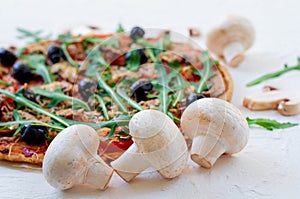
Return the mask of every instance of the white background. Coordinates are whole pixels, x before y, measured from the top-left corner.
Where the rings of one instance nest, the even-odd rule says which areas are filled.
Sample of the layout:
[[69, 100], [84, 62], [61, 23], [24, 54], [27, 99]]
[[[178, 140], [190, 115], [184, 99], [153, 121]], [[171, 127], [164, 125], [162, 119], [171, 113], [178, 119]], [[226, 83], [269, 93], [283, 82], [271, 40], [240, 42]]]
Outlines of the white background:
[[[245, 116], [270, 118], [281, 121], [300, 122], [300, 116], [294, 117], [286, 117], [279, 115], [276, 111], [250, 112], [241, 106], [242, 98], [247, 94], [259, 91], [264, 84], [251, 88], [246, 88], [245, 84], [259, 75], [281, 68], [284, 63], [295, 64], [297, 56], [300, 56], [300, 5], [299, 1], [275, 0], [267, 0], [263, 1], [255, 0], [240, 1], [236, 0], [166, 1], [157, 0], [145, 1], [132, 0], [122, 1], [113, 0], [107, 1], [91, 0], [87, 1], [81, 0], [64, 1], [58, 0], [45, 1], [35, 0], [18, 1], [14, 0], [0, 0], [0, 44], [20, 44], [16, 37], [17, 33], [15, 29], [19, 27], [34, 30], [42, 29], [46, 32], [56, 33], [80, 25], [87, 24], [101, 26], [104, 30], [115, 30], [120, 21], [128, 31], [133, 26], [170, 28], [187, 34], [187, 27], [199, 27], [204, 35], [216, 24], [228, 14], [240, 14], [250, 19], [256, 27], [257, 37], [254, 47], [247, 54], [246, 59], [238, 69], [229, 69], [233, 76], [235, 88], [232, 102], [244, 112]], [[17, 168], [6, 162], [0, 162], [0, 198], [145, 198], [288, 198], [299, 198], [300, 192], [300, 126], [286, 130], [266, 131], [259, 128], [252, 128], [248, 145], [242, 152], [231, 157], [226, 156], [221, 158], [211, 170], [202, 169], [190, 162], [182, 175], [174, 180], [164, 180], [155, 173], [142, 175], [129, 184], [122, 181], [118, 176], [114, 175], [108, 189], [104, 192], [85, 187], [79, 186], [71, 190], [62, 192], [49, 186], [44, 179], [40, 170], [23, 169]], [[279, 82], [283, 85], [290, 83], [289, 88], [299, 94], [300, 72], [293, 72], [271, 82]]]

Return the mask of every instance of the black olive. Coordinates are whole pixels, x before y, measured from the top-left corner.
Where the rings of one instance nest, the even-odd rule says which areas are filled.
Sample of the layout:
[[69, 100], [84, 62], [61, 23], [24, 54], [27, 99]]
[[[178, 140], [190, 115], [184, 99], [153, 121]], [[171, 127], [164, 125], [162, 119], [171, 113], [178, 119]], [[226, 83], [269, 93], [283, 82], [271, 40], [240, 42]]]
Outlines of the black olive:
[[148, 80], [144, 79], [141, 79], [135, 82], [131, 85], [130, 90], [131, 96], [133, 96], [136, 100], [137, 102], [142, 101], [147, 99], [147, 95], [153, 88], [153, 87], [152, 83]]
[[60, 62], [62, 60], [66, 60], [66, 57], [63, 51], [59, 46], [55, 45], [51, 45], [48, 47], [47, 54], [47, 55], [52, 64], [54, 64]]
[[36, 103], [37, 102], [36, 99], [37, 96], [35, 94], [31, 89], [25, 89], [24, 91], [23, 89], [23, 94], [25, 98], [29, 99], [31, 101]]
[[18, 81], [23, 84], [28, 82], [33, 79], [33, 74], [29, 66], [24, 64], [21, 62], [16, 62], [13, 66], [12, 76]]
[[193, 92], [189, 94], [186, 98], [186, 107], [195, 101], [199, 99], [205, 98], [206, 97], [202, 94], [196, 93], [193, 93]]
[[140, 38], [142, 38], [144, 36], [145, 32], [141, 27], [135, 26], [137, 27], [133, 27], [130, 32], [130, 37], [134, 40]]
[[97, 84], [94, 82], [88, 79], [84, 79], [80, 81], [78, 88], [79, 93], [84, 100], [87, 101], [90, 97], [91, 96], [93, 95], [94, 91], [97, 87]]
[[39, 126], [30, 124], [27, 124], [22, 127], [21, 132], [20, 130], [22, 140], [26, 142], [27, 144], [36, 145], [34, 144], [39, 144], [43, 143], [46, 139], [46, 135], [48, 134], [47, 128], [43, 126]]
[[4, 66], [9, 67], [13, 65], [17, 59], [17, 58], [14, 53], [3, 48], [0, 48], [0, 64]]
[[139, 56], [140, 58], [140, 64], [143, 64], [147, 62], [148, 60], [148, 59], [144, 51], [144, 49], [135, 49], [137, 50], [133, 50], [126, 53], [125, 56], [126, 62], [128, 62], [131, 58], [132, 60], [132, 56]]

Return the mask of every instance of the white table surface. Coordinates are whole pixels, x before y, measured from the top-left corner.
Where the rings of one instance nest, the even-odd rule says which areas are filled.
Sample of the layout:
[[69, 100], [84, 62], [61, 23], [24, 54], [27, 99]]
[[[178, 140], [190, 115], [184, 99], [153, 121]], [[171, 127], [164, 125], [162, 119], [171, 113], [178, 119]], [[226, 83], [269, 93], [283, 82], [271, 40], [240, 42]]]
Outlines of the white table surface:
[[[112, 0], [108, 1], [84, 0], [61, 1], [57, 0], [46, 1], [32, 0], [23, 1], [19, 0], [0, 1], [0, 44], [18, 44], [19, 42], [16, 38], [16, 26], [34, 30], [42, 29], [48, 32], [58, 32], [74, 26], [85, 24], [98, 25], [107, 30], [115, 30], [119, 21], [128, 29], [135, 25], [146, 27], [171, 28], [186, 33], [188, 27], [199, 27], [204, 34], [227, 14], [240, 14], [250, 19], [255, 26], [257, 34], [256, 43], [247, 54], [245, 61], [236, 69], [230, 69], [235, 85], [233, 98], [232, 102], [244, 112], [245, 116], [270, 118], [281, 121], [300, 122], [300, 116], [288, 117], [281, 116], [275, 111], [251, 112], [241, 106], [243, 96], [259, 90], [263, 84], [252, 88], [246, 88], [245, 84], [257, 76], [281, 68], [284, 63], [295, 64], [297, 56], [300, 56], [300, 5], [299, 1], [281, 0], [255, 0], [239, 1], [235, 0], [167, 1], [156, 0], [146, 1], [132, 0], [122, 1]], [[60, 191], [53, 188], [44, 180], [41, 170], [23, 169], [17, 168], [6, 162], [0, 162], [0, 198], [144, 198], [274, 198], [300, 198], [300, 126], [284, 130], [267, 131], [259, 128], [251, 128], [249, 143], [243, 151], [231, 157], [225, 156], [218, 160], [214, 167], [209, 170], [200, 168], [189, 160], [188, 165], [181, 176], [172, 180], [164, 180], [157, 173], [143, 174], [129, 184], [124, 182], [115, 174], [106, 191], [101, 191], [86, 187], [79, 186], [67, 191]], [[300, 71], [293, 72], [273, 81], [278, 82], [291, 82], [296, 87], [294, 92], [299, 92]]]

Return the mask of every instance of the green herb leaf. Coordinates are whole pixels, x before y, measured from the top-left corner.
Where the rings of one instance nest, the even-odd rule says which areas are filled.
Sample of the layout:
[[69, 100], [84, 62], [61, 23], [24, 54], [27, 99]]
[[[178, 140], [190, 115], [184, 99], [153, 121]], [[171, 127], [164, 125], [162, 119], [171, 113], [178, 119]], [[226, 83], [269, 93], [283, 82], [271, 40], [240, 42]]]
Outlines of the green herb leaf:
[[108, 120], [110, 119], [108, 113], [105, 103], [101, 96], [95, 94], [94, 97], [98, 100], [99, 104], [99, 106], [100, 106], [102, 110], [102, 113], [107, 121]]
[[294, 66], [288, 67], [290, 66], [285, 65], [284, 68], [276, 72], [270, 73], [262, 76], [246, 84], [247, 87], [250, 87], [255, 85], [260, 84], [260, 83], [270, 79], [278, 77], [290, 71], [295, 70], [300, 70], [300, 61], [298, 58], [298, 64]]
[[208, 80], [216, 75], [217, 74], [212, 71], [212, 66], [216, 64], [217, 64], [217, 62], [210, 59], [209, 55], [207, 51], [203, 51], [200, 60], [204, 65], [203, 70], [200, 70], [194, 69], [194, 73], [195, 73], [201, 77], [201, 78], [198, 84], [197, 82], [196, 88], [196, 92], [198, 93], [202, 93], [202, 92], [210, 87], [207, 83]]
[[118, 25], [117, 31], [116, 29], [116, 33], [124, 33], [125, 31], [125, 30], [120, 22]]
[[100, 87], [104, 89], [111, 97], [116, 104], [120, 110], [121, 111], [125, 113], [129, 112], [128, 111], [127, 109], [119, 98], [117, 94], [115, 93], [111, 87], [106, 84], [106, 83], [101, 77], [99, 73], [96, 73], [96, 78]]
[[139, 52], [137, 51], [139, 50], [133, 50], [130, 52], [130, 56], [129, 59], [126, 63], [126, 67], [127, 69], [132, 71], [136, 71], [138, 70], [140, 66], [141, 56]]
[[172, 91], [169, 85], [169, 82], [170, 78], [168, 78], [166, 71], [164, 67], [160, 62], [156, 62], [155, 65], [158, 75], [158, 80], [154, 85], [154, 86], [159, 93], [158, 97], [160, 101], [160, 103], [159, 110], [166, 114], [168, 113], [168, 108], [170, 104], [171, 100], [168, 95]]
[[20, 106], [20, 105], [25, 106], [33, 110], [34, 110], [39, 113], [42, 114], [46, 115], [55, 120], [59, 122], [66, 127], [70, 125], [63, 119], [54, 114], [51, 113], [47, 111], [37, 104], [27, 99], [23, 96], [20, 93], [22, 92], [19, 92], [19, 95], [15, 95], [15, 94], [10, 92], [6, 90], [4, 90], [0, 88], [0, 93], [1, 93], [11, 98]]
[[68, 61], [73, 67], [78, 68], [78, 64], [73, 60], [69, 53], [67, 49], [67, 45], [69, 45], [67, 43], [63, 43], [61, 46], [62, 49]]
[[129, 80], [124, 80], [118, 84], [117, 89], [117, 91], [116, 89], [118, 95], [122, 98], [133, 108], [134, 108], [139, 111], [142, 111], [143, 109], [137, 102], [133, 100], [128, 96], [124, 90], [125, 85], [130, 85]]
[[5, 86], [11, 86], [12, 84], [8, 82], [1, 80], [0, 79], [0, 84], [4, 85]]
[[75, 37], [72, 35], [70, 34], [72, 33], [67, 33], [65, 34], [60, 34], [58, 37], [58, 39], [62, 40], [65, 44], [75, 43], [76, 42], [80, 42], [80, 38], [79, 36]]
[[34, 73], [38, 74], [39, 75], [43, 78], [45, 84], [48, 84], [52, 82], [54, 78], [53, 74], [51, 77], [48, 67], [45, 64], [45, 60], [46, 60], [45, 56], [40, 54], [30, 54], [32, 55], [28, 55], [24, 60], [25, 63], [29, 65], [33, 70], [34, 68]]
[[86, 36], [85, 39], [85, 41], [95, 44], [97, 44], [101, 47], [107, 46], [111, 46], [117, 48], [119, 48], [119, 39], [115, 37], [111, 37], [104, 39], [101, 40], [101, 39], [94, 37], [90, 36]]
[[[86, 66], [87, 66], [85, 74], [86, 74], [86, 76], [90, 77], [94, 76], [96, 72], [103, 72], [104, 70], [104, 68], [102, 66], [108, 67], [106, 66], [108, 65], [104, 58], [102, 54], [98, 49], [93, 49], [95, 50], [87, 50], [86, 53], [88, 55], [86, 59]], [[99, 71], [99, 69], [103, 69], [103, 71]]]
[[48, 105], [46, 106], [49, 108], [57, 106], [57, 104], [63, 101], [68, 100], [73, 102], [73, 107], [76, 108], [80, 107], [81, 108], [85, 109], [86, 111], [90, 111], [90, 107], [83, 101], [79, 99], [66, 95], [60, 90], [56, 90], [55, 92], [51, 92], [40, 88], [32, 88], [32, 90], [35, 94], [39, 95], [52, 99]]
[[262, 118], [258, 118], [252, 119], [248, 117], [246, 119], [248, 123], [249, 126], [256, 125], [260, 126], [268, 130], [279, 129], [281, 129], [293, 127], [299, 125], [296, 123], [291, 123], [289, 122], [285, 123], [281, 123], [275, 120], [266, 119]]
[[39, 30], [40, 31], [29, 31], [21, 28], [17, 28], [17, 31], [21, 34], [16, 38], [23, 39], [31, 39], [31, 42], [36, 42], [49, 39], [51, 36], [51, 34], [49, 34], [44, 36], [40, 35], [43, 34], [43, 31]]

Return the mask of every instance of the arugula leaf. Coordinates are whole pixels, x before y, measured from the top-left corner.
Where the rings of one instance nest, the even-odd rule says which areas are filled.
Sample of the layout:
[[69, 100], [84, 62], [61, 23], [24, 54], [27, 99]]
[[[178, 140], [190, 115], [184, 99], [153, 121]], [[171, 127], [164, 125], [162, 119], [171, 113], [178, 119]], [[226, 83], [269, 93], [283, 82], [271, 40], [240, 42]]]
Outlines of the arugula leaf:
[[35, 120], [25, 120], [19, 119], [19, 120], [7, 122], [0, 122], [0, 127], [10, 127], [14, 125], [20, 125], [13, 135], [14, 136], [15, 136], [19, 133], [21, 129], [25, 124], [29, 124], [29, 123], [33, 125], [43, 126], [52, 128], [60, 131], [64, 129], [64, 127], [59, 126], [52, 124], [50, 124]]
[[108, 140], [109, 139], [115, 135], [116, 128], [119, 126], [121, 126], [125, 128], [124, 130], [126, 130], [123, 132], [128, 134], [128, 126], [129, 122], [133, 115], [122, 114], [116, 116], [112, 119], [111, 120], [99, 123], [92, 123], [82, 122], [66, 119], [67, 122], [71, 125], [80, 124], [84, 124], [89, 126], [95, 129], [97, 129], [105, 127], [111, 128], [109, 135], [101, 140], [102, 141]]
[[68, 33], [64, 34], [60, 34], [58, 37], [58, 39], [62, 40], [65, 44], [75, 43], [76, 42], [80, 42], [81, 40], [79, 36], [75, 36], [75, 38], [71, 33]]
[[76, 68], [78, 68], [78, 64], [73, 60], [69, 53], [67, 49], [67, 45], [69, 45], [67, 43], [63, 43], [61, 46], [62, 49], [66, 57], [66, 58], [70, 64]]
[[105, 39], [101, 39], [94, 37], [90, 36], [86, 36], [85, 39], [85, 41], [95, 44], [98, 44], [100, 47], [105, 46], [111, 46], [117, 48], [119, 48], [119, 39], [115, 37], [110, 37]]
[[64, 94], [60, 89], [58, 89], [53, 92], [48, 91], [40, 88], [32, 88], [32, 90], [35, 94], [39, 95], [52, 99], [48, 105], [47, 106], [48, 108], [58, 106], [56, 105], [62, 101], [68, 100], [73, 102], [73, 107], [79, 107], [85, 109], [86, 111], [90, 111], [90, 107], [83, 101], [79, 99], [75, 98], [69, 96]]
[[43, 78], [45, 84], [48, 84], [52, 82], [54, 78], [53, 74], [51, 77], [49, 70], [46, 65], [45, 62], [46, 59], [44, 55], [38, 54], [30, 54], [32, 55], [28, 55], [24, 60], [24, 62], [30, 66], [30, 67], [34, 69], [34, 73], [38, 74], [39, 75]]
[[111, 87], [106, 84], [106, 83], [101, 77], [99, 73], [96, 73], [96, 78], [100, 87], [104, 89], [111, 97], [114, 101], [120, 110], [121, 111], [125, 113], [129, 112], [128, 111], [127, 109], [119, 98], [117, 94], [115, 93]]
[[127, 84], [127, 85], [129, 84], [128, 80], [126, 81], [124, 80], [120, 83], [119, 83], [116, 90], [118, 95], [122, 98], [133, 108], [137, 109], [138, 111], [142, 111], [143, 109], [138, 103], [130, 98], [123, 89], [124, 85]]
[[108, 65], [104, 58], [102, 54], [98, 49], [93, 49], [95, 50], [87, 50], [86, 53], [88, 55], [86, 59], [86, 66], [87, 66], [85, 74], [87, 75], [85, 76], [91, 77], [95, 75], [95, 72], [99, 72], [98, 68], [99, 69], [102, 65], [103, 66], [107, 67]]
[[21, 28], [17, 28], [17, 31], [21, 34], [16, 38], [23, 39], [30, 39], [33, 41], [31, 42], [36, 42], [49, 39], [51, 36], [51, 34], [49, 34], [44, 36], [40, 35], [44, 32], [40, 30], [36, 31], [29, 31]]
[[199, 70], [195, 69], [193, 70], [195, 74], [199, 75], [201, 78], [199, 82], [196, 86], [196, 91], [197, 93], [201, 93], [205, 90], [210, 88], [210, 84], [209, 86], [207, 83], [208, 80], [216, 75], [216, 73], [212, 71], [212, 66], [218, 63], [219, 62], [211, 60], [207, 51], [203, 51], [200, 60], [204, 65], [203, 70]]
[[46, 115], [55, 120], [59, 122], [63, 125], [67, 127], [70, 125], [62, 118], [56, 115], [49, 112], [44, 109], [39, 105], [29, 100], [22, 95], [21, 92], [18, 92], [18, 95], [17, 95], [6, 90], [4, 90], [0, 88], [0, 93], [1, 93], [13, 99], [18, 105], [18, 106], [22, 105], [27, 107], [33, 110], [34, 110], [39, 113], [42, 114]]
[[264, 81], [274, 78], [278, 77], [290, 71], [295, 70], [300, 70], [300, 58], [298, 58], [298, 62], [297, 65], [289, 67], [290, 66], [285, 65], [284, 68], [276, 72], [270, 73], [262, 76], [246, 84], [247, 87], [249, 87], [259, 84]]
[[260, 126], [268, 130], [279, 129], [281, 129], [293, 127], [299, 125], [296, 123], [292, 123], [288, 122], [284, 123], [281, 123], [275, 120], [266, 119], [262, 118], [258, 118], [252, 119], [248, 117], [246, 119], [248, 123], [249, 126], [256, 125]]
[[133, 71], [137, 71], [139, 69], [141, 58], [141, 56], [138, 50], [133, 50], [130, 52], [130, 56], [129, 59], [126, 63], [126, 68], [129, 70]]
[[125, 30], [120, 22], [118, 25], [117, 31], [116, 29], [116, 33], [124, 33], [125, 31]]
[[154, 85], [154, 86], [159, 93], [158, 97], [160, 101], [160, 103], [159, 110], [166, 114], [168, 113], [168, 108], [170, 104], [171, 100], [168, 95], [172, 91], [170, 87], [169, 86], [169, 80], [166, 71], [164, 67], [160, 62], [156, 62], [155, 65], [155, 69], [157, 70], [158, 76], [157, 82]]
[[95, 94], [94, 97], [98, 100], [99, 104], [100, 107], [101, 105], [102, 113], [107, 121], [108, 120], [110, 119], [108, 114], [107, 109], [105, 105], [105, 103], [101, 96]]
[[4, 85], [5, 86], [11, 86], [13, 84], [8, 82], [7, 82], [0, 79], [0, 84]]

